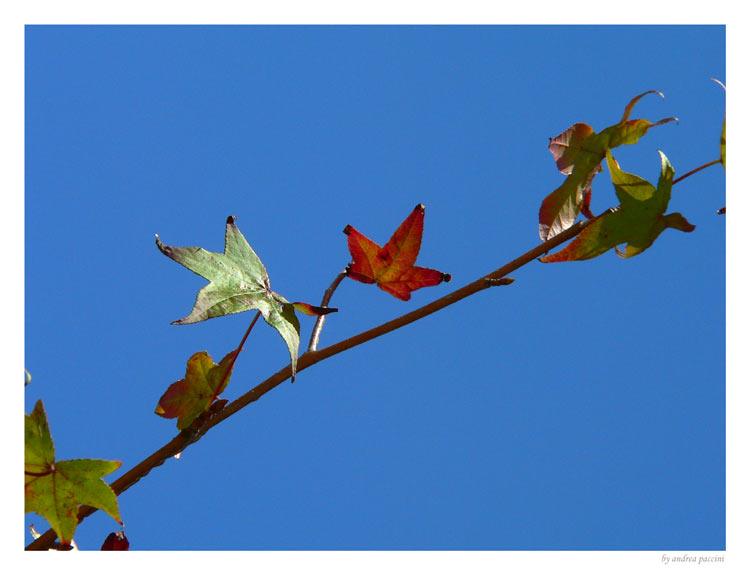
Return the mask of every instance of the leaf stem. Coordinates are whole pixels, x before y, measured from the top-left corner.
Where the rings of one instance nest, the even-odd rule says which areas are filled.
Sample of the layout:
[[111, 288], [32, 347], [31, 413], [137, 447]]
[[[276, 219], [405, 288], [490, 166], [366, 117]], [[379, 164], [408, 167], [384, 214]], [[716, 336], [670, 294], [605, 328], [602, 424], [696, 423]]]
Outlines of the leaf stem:
[[[322, 329], [326, 319], [326, 315], [319, 315], [314, 326], [309, 343], [307, 352], [312, 352], [316, 351]], [[347, 268], [341, 271], [326, 290], [321, 302], [320, 307], [327, 307], [335, 290], [347, 274]]]
[[704, 169], [721, 162], [720, 158], [713, 161], [707, 163], [699, 167], [694, 169], [679, 177], [673, 180], [673, 185], [690, 176]]
[[[222, 389], [225, 382], [231, 373], [233, 369], [240, 351], [241, 351], [250, 333], [261, 314], [259, 310], [255, 315], [252, 321], [246, 331], [238, 347], [236, 348], [235, 353], [232, 359], [229, 367], [225, 372], [223, 377], [216, 389]], [[218, 397], [215, 395], [211, 399], [211, 404]]]
[[[414, 322], [491, 286], [501, 284], [500, 279], [581, 233], [587, 227], [604, 214], [579, 222], [571, 227], [490, 273], [422, 307], [375, 327], [317, 351], [309, 351], [301, 356], [297, 364], [297, 373], [327, 358], [357, 346]], [[291, 364], [283, 368], [226, 406], [207, 421], [196, 431], [188, 429], [183, 431], [110, 484], [113, 491], [119, 495], [166, 461], [200, 439], [211, 428], [239, 411], [291, 377]], [[37, 539], [26, 546], [25, 550], [47, 550], [53, 545], [57, 536], [54, 530], [50, 529]], [[98, 508], [82, 505], [78, 512], [79, 523], [86, 517], [96, 512]], [[342, 271], [323, 296], [329, 299], [345, 275]]]

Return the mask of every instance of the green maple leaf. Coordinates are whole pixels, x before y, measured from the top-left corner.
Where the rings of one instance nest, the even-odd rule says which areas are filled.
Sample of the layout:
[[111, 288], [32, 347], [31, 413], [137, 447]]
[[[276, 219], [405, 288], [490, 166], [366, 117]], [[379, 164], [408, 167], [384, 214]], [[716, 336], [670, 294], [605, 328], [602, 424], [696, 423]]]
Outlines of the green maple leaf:
[[[607, 163], [616, 192], [621, 204], [617, 210], [603, 215], [583, 230], [570, 244], [560, 251], [539, 259], [543, 262], [577, 261], [593, 258], [613, 248], [621, 257], [628, 258], [644, 252], [666, 228], [673, 228], [685, 232], [691, 232], [696, 227], [691, 224], [679, 213], [664, 215], [670, 200], [674, 170], [665, 155], [659, 151], [662, 163], [660, 178], [656, 187], [640, 177], [622, 171], [608, 150], [606, 154]], [[627, 244], [623, 252], [617, 246]]]
[[291, 303], [279, 294], [271, 290], [269, 277], [265, 267], [236, 225], [234, 215], [226, 220], [225, 249], [223, 255], [197, 247], [175, 247], [164, 245], [156, 234], [156, 243], [160, 252], [211, 282], [198, 292], [194, 306], [189, 315], [171, 323], [176, 324], [187, 324], [254, 309], [259, 311], [267, 323], [277, 330], [287, 345], [291, 359], [292, 381], [295, 379], [300, 337], [300, 325], [295, 313], [295, 308], [307, 314], [322, 314], [336, 311], [336, 308], [321, 308], [298, 302]]
[[208, 409], [217, 397], [226, 387], [230, 379], [235, 357], [239, 351], [235, 350], [226, 355], [219, 364], [215, 364], [210, 356], [205, 351], [197, 352], [188, 360], [185, 378], [172, 384], [162, 396], [159, 401], [155, 413], [165, 418], [178, 418], [177, 425], [178, 429], [183, 430], [189, 427], [197, 417]]
[[120, 468], [122, 462], [90, 459], [79, 459], [55, 462], [55, 451], [43, 403], [39, 400], [31, 414], [25, 416], [25, 512], [36, 512], [47, 520], [63, 545], [70, 544], [78, 523], [77, 512], [80, 504], [101, 508], [122, 525], [116, 496], [110, 486], [100, 478]]
[[654, 123], [644, 119], [629, 120], [630, 115], [635, 104], [645, 95], [655, 93], [663, 97], [659, 91], [651, 90], [638, 95], [628, 103], [620, 122], [597, 133], [586, 123], [577, 123], [558, 136], [550, 139], [549, 149], [553, 156], [560, 172], [568, 176], [562, 185], [545, 198], [540, 208], [539, 217], [539, 232], [541, 239], [545, 241], [572, 226], [581, 210], [588, 217], [593, 217], [588, 208], [593, 180], [596, 174], [602, 171], [601, 163], [609, 150], [618, 146], [636, 143], [650, 128], [676, 120], [676, 118], [666, 118]]

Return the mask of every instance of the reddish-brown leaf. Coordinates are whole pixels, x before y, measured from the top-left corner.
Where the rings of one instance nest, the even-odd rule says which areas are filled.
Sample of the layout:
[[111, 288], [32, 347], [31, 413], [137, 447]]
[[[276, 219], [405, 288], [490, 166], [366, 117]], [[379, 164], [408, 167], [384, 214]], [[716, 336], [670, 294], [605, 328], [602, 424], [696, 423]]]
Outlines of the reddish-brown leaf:
[[370, 284], [375, 283], [383, 290], [397, 298], [405, 301], [410, 299], [412, 291], [450, 281], [451, 276], [436, 270], [414, 265], [420, 250], [423, 231], [425, 206], [419, 203], [398, 228], [385, 246], [381, 247], [348, 224], [343, 232], [348, 236], [348, 246], [353, 260], [347, 268], [347, 275], [354, 280]]
[[123, 531], [110, 533], [101, 547], [102, 551], [129, 551], [129, 542]]
[[595, 133], [593, 128], [587, 124], [583, 123], [576, 123], [558, 136], [554, 138], [550, 138], [550, 143], [548, 149], [552, 153], [558, 169], [562, 173], [567, 175], [571, 174], [579, 153], [586, 153], [582, 148], [584, 141]]

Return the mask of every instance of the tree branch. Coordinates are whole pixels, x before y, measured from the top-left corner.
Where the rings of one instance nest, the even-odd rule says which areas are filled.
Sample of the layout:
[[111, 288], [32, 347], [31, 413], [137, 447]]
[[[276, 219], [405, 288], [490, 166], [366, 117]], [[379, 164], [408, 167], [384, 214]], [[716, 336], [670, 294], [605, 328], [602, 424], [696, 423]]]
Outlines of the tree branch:
[[[325, 292], [321, 302], [320, 307], [327, 307], [333, 294], [342, 280], [346, 277], [348, 268], [346, 268], [339, 273]], [[326, 319], [326, 315], [319, 315], [314, 326], [307, 351], [316, 351], [321, 331]]]
[[704, 169], [721, 162], [720, 158], [713, 161], [707, 163], [692, 170], [673, 180], [673, 185], [674, 185], [692, 175]]
[[[511, 284], [513, 280], [505, 276], [541, 256], [577, 235], [604, 213], [596, 218], [582, 221], [492, 272], [426, 305], [387, 322], [320, 350], [309, 350], [300, 357], [297, 364], [297, 373], [323, 360], [405, 326], [492, 286]], [[117, 496], [131, 487], [152, 470], [200, 439], [213, 427], [239, 411], [291, 377], [291, 364], [283, 368], [217, 412], [210, 413], [199, 429], [186, 429], [156, 451], [112, 482], [110, 486]], [[24, 549], [29, 550], [47, 550], [53, 545], [57, 536], [54, 530], [50, 529]], [[325, 293], [323, 300], [324, 307], [345, 275], [345, 269], [337, 277]], [[78, 515], [79, 523], [98, 509], [83, 505], [79, 509]], [[319, 322], [318, 337], [323, 322]], [[319, 321], [325, 317], [320, 315]]]

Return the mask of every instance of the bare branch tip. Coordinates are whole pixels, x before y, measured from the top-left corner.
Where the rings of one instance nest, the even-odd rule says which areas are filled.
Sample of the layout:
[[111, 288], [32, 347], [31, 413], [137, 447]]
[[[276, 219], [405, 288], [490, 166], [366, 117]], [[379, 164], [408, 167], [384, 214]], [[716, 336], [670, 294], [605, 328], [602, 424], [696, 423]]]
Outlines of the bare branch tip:
[[508, 285], [512, 284], [516, 279], [508, 277], [504, 277], [502, 278], [485, 278], [486, 283], [488, 287], [500, 286], [504, 285]]

